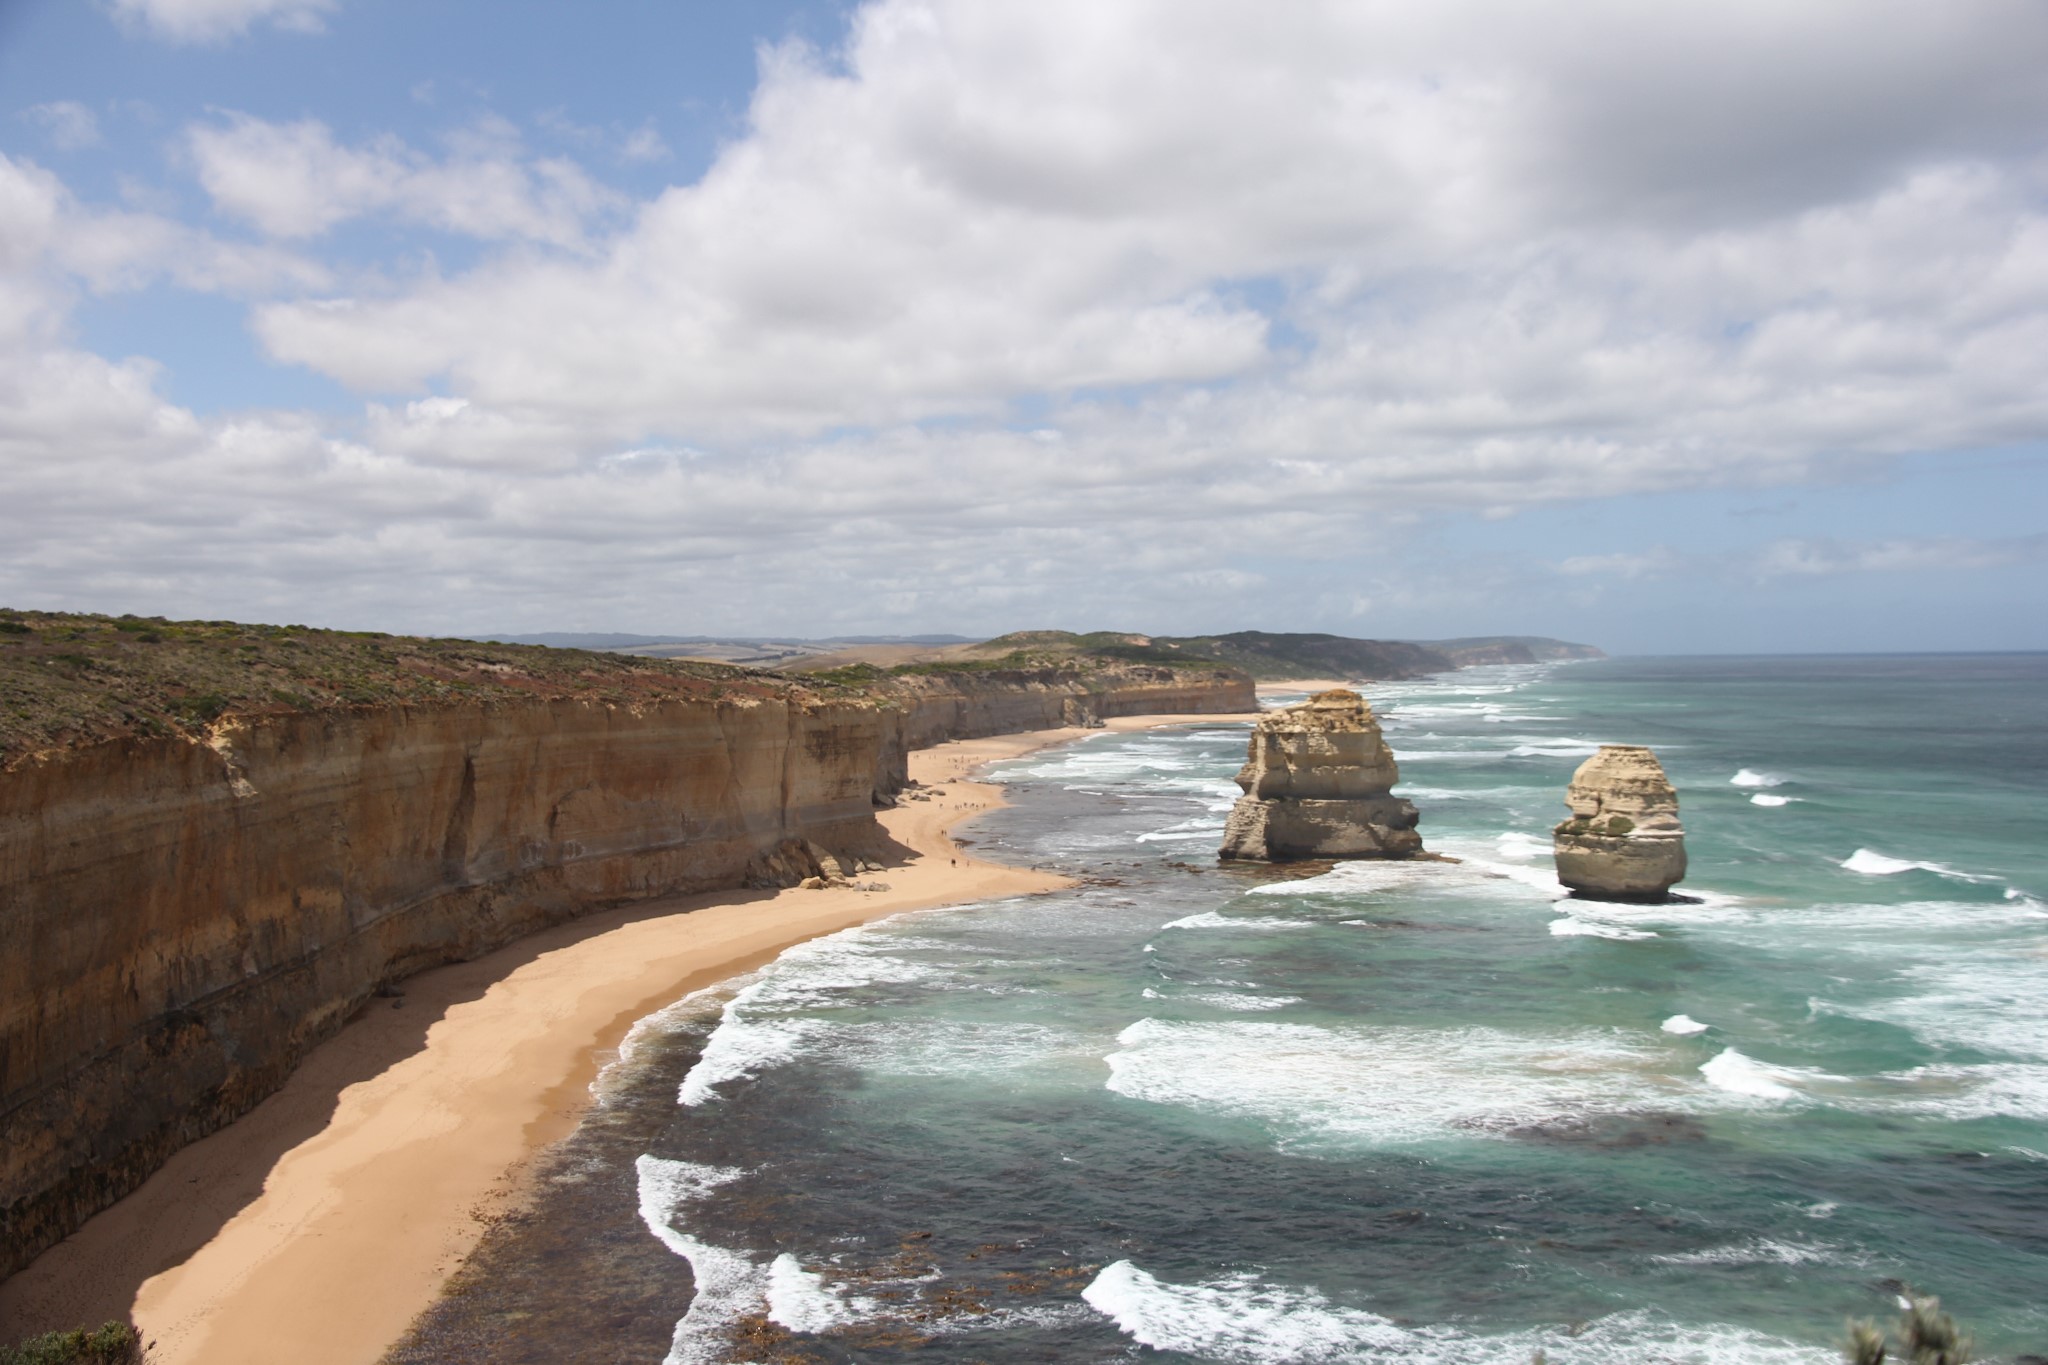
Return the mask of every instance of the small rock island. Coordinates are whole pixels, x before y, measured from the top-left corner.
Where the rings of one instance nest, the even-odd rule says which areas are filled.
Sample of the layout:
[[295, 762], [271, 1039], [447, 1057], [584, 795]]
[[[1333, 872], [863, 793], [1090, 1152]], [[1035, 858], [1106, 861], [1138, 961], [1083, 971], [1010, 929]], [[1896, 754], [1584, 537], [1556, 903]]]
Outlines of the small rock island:
[[1578, 898], [1652, 903], [1664, 899], [1669, 888], [1685, 876], [1687, 862], [1676, 794], [1651, 748], [1632, 745], [1605, 745], [1577, 769], [1566, 793], [1572, 817], [1554, 827], [1554, 854], [1558, 878]]
[[1247, 761], [1235, 779], [1244, 792], [1229, 815], [1220, 856], [1227, 860], [1277, 861], [1330, 858], [1406, 858], [1422, 851], [1416, 810], [1408, 800], [1389, 794], [1400, 775], [1369, 704], [1355, 691], [1334, 689], [1316, 694], [1306, 702], [1262, 717], [1252, 730]]

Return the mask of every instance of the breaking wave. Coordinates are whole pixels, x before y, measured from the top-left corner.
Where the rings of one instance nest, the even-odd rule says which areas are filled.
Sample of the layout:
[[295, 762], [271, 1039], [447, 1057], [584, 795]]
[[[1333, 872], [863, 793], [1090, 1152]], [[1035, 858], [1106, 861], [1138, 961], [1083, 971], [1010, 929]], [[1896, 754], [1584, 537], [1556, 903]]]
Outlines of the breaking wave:
[[1314, 1287], [1275, 1284], [1250, 1271], [1189, 1284], [1164, 1281], [1124, 1259], [1104, 1267], [1082, 1293], [1083, 1300], [1139, 1345], [1236, 1365], [1297, 1365], [1308, 1362], [1347, 1362], [1356, 1365], [1525, 1365], [1539, 1353], [1580, 1365], [1636, 1365], [1655, 1360], [1700, 1365], [1828, 1365], [1838, 1359], [1832, 1350], [1803, 1346], [1737, 1326], [1678, 1324], [1642, 1311], [1615, 1314], [1570, 1327], [1528, 1329], [1488, 1336], [1446, 1326], [1406, 1327], [1364, 1309], [1338, 1305]]
[[2002, 878], [1962, 871], [1937, 862], [1896, 858], [1867, 848], [1859, 848], [1839, 865], [1846, 870], [1864, 875], [1889, 876], [1916, 870], [1924, 871], [1955, 880], [1978, 884], [1995, 884], [2001, 882]]

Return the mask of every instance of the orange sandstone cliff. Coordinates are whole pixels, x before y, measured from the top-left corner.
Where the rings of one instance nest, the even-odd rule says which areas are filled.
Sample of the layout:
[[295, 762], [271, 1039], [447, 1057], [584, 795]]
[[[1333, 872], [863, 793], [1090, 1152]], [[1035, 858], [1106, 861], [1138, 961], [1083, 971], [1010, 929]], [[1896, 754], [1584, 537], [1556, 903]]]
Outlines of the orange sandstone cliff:
[[1255, 710], [1246, 676], [1122, 665], [1108, 671], [911, 678], [866, 691], [723, 670], [443, 642], [195, 623], [142, 632], [104, 619], [13, 616], [0, 678], [11, 712], [0, 761], [0, 1279], [133, 1188], [175, 1150], [246, 1112], [384, 985], [433, 965], [475, 956], [543, 926], [640, 897], [742, 885], [795, 839], [835, 852], [881, 853], [873, 809], [902, 785], [906, 751], [948, 739], [1054, 726], [1137, 712]]

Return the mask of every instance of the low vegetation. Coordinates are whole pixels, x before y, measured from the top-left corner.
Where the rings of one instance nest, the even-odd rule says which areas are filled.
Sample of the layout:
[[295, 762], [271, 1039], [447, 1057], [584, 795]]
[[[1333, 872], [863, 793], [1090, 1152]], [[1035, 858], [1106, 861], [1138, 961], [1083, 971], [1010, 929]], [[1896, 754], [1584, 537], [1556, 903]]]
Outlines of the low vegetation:
[[1567, 836], [1594, 836], [1621, 837], [1632, 833], [1635, 828], [1634, 821], [1626, 815], [1616, 814], [1605, 819], [1576, 817], [1567, 820], [1556, 827], [1555, 833]]
[[0, 1365], [138, 1365], [146, 1359], [146, 1351], [138, 1333], [128, 1323], [109, 1321], [95, 1330], [78, 1329], [44, 1334], [11, 1347], [0, 1346]]
[[1283, 633], [1251, 631], [1188, 637], [1154, 636], [1124, 632], [1025, 631], [948, 651], [948, 657], [985, 660], [1012, 653], [1040, 660], [1050, 657], [1080, 655], [1183, 667], [1235, 667], [1264, 682], [1325, 678], [1361, 680], [1413, 679], [1478, 663], [1528, 663], [1542, 659], [1598, 657], [1598, 649], [1542, 637], [1488, 637], [1430, 642], [1357, 639], [1325, 633]]
[[1972, 1359], [1970, 1338], [1941, 1307], [1938, 1298], [1907, 1293], [1902, 1313], [1891, 1338], [1875, 1323], [1867, 1320], [1850, 1322], [1843, 1354], [1849, 1365], [1882, 1365], [1894, 1358], [1906, 1365], [1965, 1365]]
[[1118, 668], [1158, 664], [1181, 670], [1218, 670], [1229, 666], [1129, 635], [1034, 632], [990, 642], [953, 657], [888, 667], [859, 663], [802, 674], [596, 651], [270, 625], [0, 609], [0, 769], [38, 751], [112, 740], [180, 735], [203, 739], [222, 718], [271, 716], [371, 706], [440, 705], [563, 697], [629, 706], [673, 698], [806, 697], [852, 693], [886, 697], [891, 682], [902, 678], [1054, 672], [1082, 682], [1098, 674], [1109, 687]]
[[1455, 670], [1460, 662], [1444, 651], [1408, 642], [1353, 639], [1329, 634], [1246, 631], [1214, 636], [1157, 638], [1153, 643], [1162, 648], [1240, 668], [1262, 682], [1307, 678], [1368, 679], [1406, 679]]
[[[1216, 671], [1230, 666], [1219, 661], [1189, 656], [1165, 648], [1127, 643], [1127, 637], [1073, 636], [1060, 640], [1044, 640], [1054, 632], [1028, 632], [1031, 642], [996, 653], [984, 653], [886, 666], [858, 663], [803, 673], [802, 677], [859, 689], [896, 678], [1056, 671], [1084, 675], [1124, 664], [1156, 665], [1185, 670]], [[990, 647], [1013, 643], [1020, 637], [1011, 636], [988, 642]]]
[[0, 767], [37, 750], [130, 737], [197, 735], [228, 714], [271, 715], [373, 706], [571, 697], [628, 705], [678, 697], [732, 697], [804, 694], [803, 684], [758, 670], [576, 650], [218, 621], [189, 621], [0, 609]]

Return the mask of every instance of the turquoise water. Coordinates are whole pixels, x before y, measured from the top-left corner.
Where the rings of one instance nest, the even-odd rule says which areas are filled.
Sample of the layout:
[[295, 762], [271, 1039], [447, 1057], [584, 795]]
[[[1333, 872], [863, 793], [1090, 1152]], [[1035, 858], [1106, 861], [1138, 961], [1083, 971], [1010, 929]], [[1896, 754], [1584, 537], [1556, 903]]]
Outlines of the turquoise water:
[[[690, 1055], [671, 1119], [633, 1165], [641, 1227], [696, 1284], [669, 1359], [1487, 1362], [1829, 1362], [1845, 1316], [1886, 1315], [1901, 1283], [1941, 1295], [1992, 1355], [2048, 1351], [2048, 657], [1635, 660], [1471, 670], [1436, 681], [1369, 686], [1431, 849], [1462, 861], [1277, 870], [1222, 867], [1213, 860], [1246, 730], [1217, 724], [1096, 738], [1001, 767], [1013, 804], [967, 832], [995, 857], [1065, 867], [1088, 882], [1059, 895], [911, 915], [804, 945], [754, 977], [648, 1020], [641, 1034]], [[1696, 904], [1628, 908], [1563, 900], [1549, 870], [1548, 839], [1571, 770], [1602, 741], [1653, 745], [1681, 794]]]

